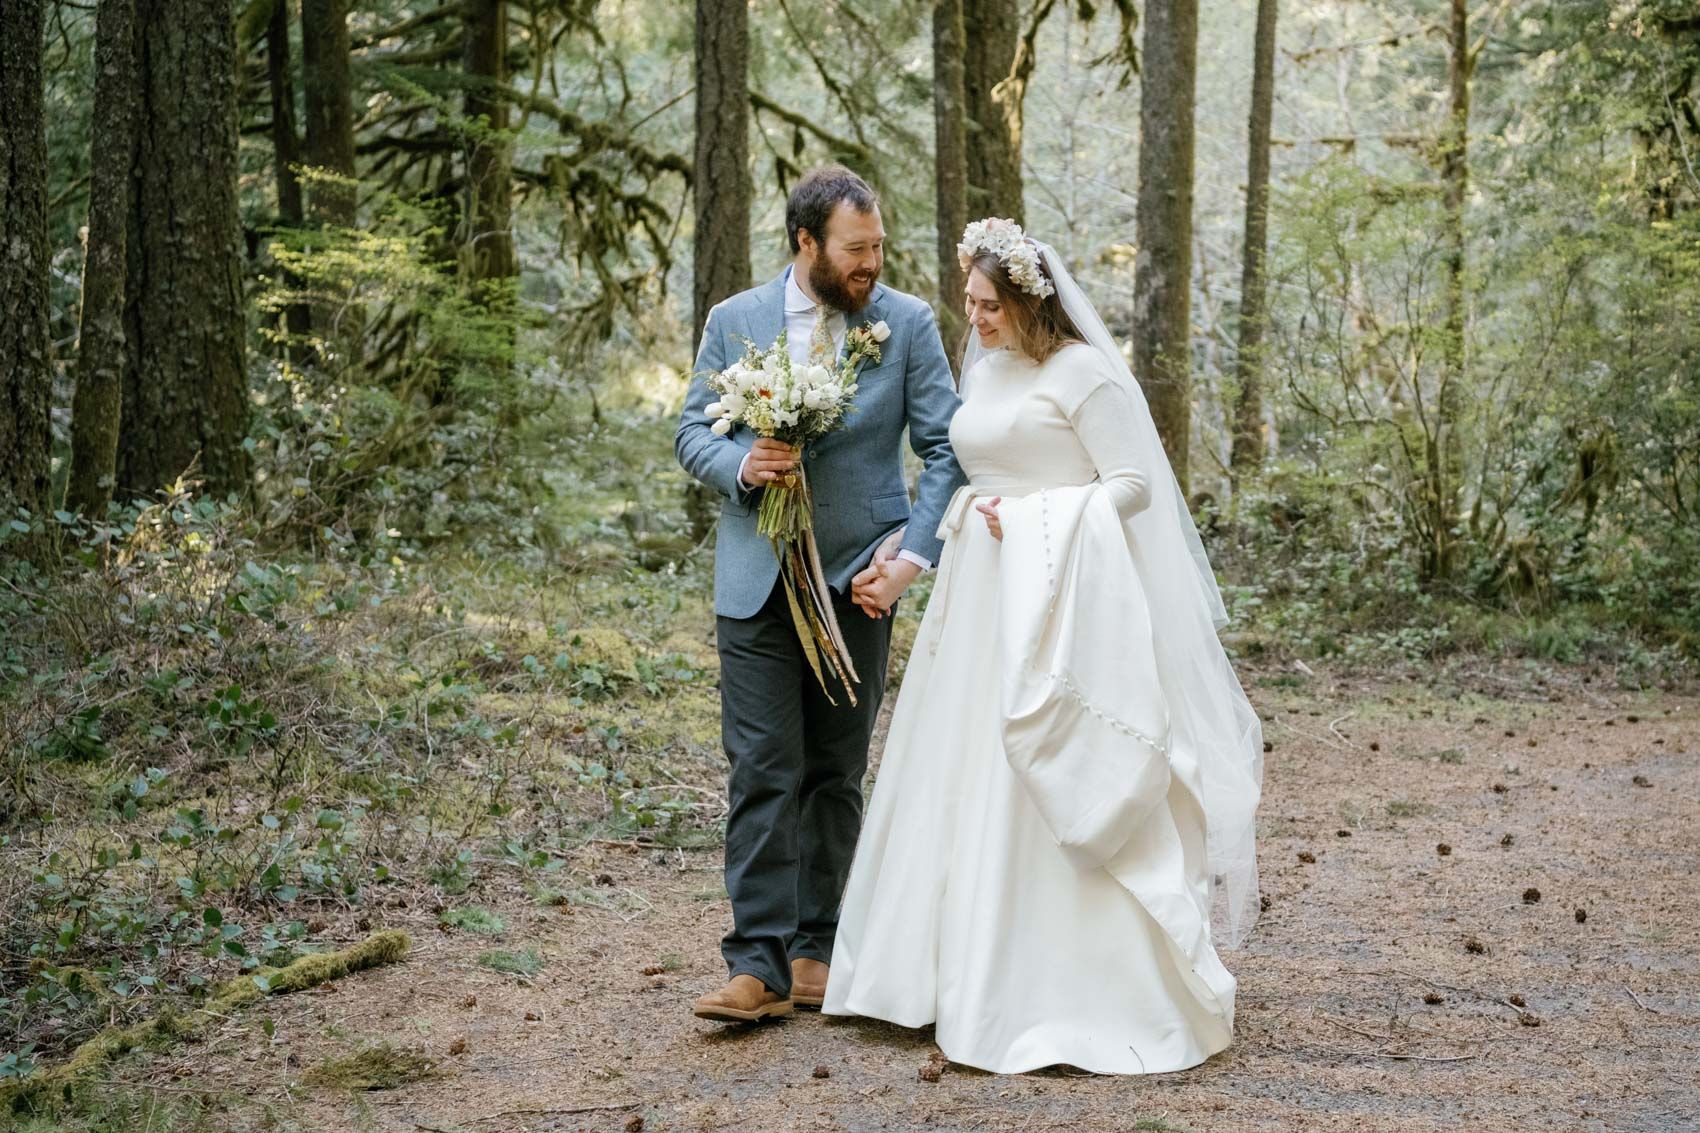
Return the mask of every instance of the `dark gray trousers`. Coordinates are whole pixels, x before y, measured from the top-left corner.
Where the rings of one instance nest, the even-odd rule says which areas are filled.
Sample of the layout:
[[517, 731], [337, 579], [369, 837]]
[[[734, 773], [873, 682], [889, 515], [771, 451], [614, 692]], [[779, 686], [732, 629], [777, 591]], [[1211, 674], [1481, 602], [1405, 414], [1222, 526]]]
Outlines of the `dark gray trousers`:
[[734, 927], [723, 939], [722, 951], [731, 975], [751, 974], [780, 995], [791, 991], [790, 960], [802, 957], [830, 962], [839, 908], [861, 822], [868, 747], [884, 689], [892, 619], [871, 619], [846, 598], [834, 593], [836, 614], [860, 680], [855, 708], [828, 673], [836, 707], [827, 700], [803, 653], [783, 591], [778, 582], [761, 610], [752, 619], [717, 618], [717, 639], [721, 668], [722, 734], [730, 768], [724, 880], [732, 904]]

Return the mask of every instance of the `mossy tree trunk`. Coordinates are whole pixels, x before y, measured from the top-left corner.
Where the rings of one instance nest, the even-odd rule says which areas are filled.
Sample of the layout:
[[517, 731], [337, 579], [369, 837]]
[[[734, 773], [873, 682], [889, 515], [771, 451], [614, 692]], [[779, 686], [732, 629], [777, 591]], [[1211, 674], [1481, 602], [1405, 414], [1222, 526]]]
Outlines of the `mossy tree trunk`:
[[47, 505], [50, 487], [50, 411], [52, 376], [49, 318], [47, 211], [47, 155], [43, 101], [43, 54], [44, 6], [42, 0], [0, 0], [0, 234], [0, 442], [0, 521], [8, 521], [16, 505], [38, 513]]
[[1259, 473], [1267, 448], [1263, 415], [1263, 346], [1268, 318], [1266, 267], [1270, 181], [1270, 150], [1274, 86], [1274, 63], [1278, 0], [1258, 0], [1254, 48], [1252, 95], [1249, 122], [1248, 169], [1241, 292], [1236, 363], [1237, 394], [1230, 465], [1235, 486]]
[[100, 0], [96, 20], [96, 81], [93, 101], [89, 204], [78, 339], [77, 376], [73, 401], [70, 470], [66, 488], [66, 510], [96, 517], [102, 515], [113, 492], [122, 409], [121, 397], [125, 352], [124, 331], [126, 228], [129, 206], [131, 144], [135, 101], [134, 0]]
[[1135, 261], [1133, 363], [1182, 493], [1189, 493], [1190, 385], [1190, 294], [1197, 24], [1197, 0], [1150, 0], [1145, 9], [1141, 50], [1140, 139], [1136, 220], [1138, 249]]
[[117, 484], [121, 492], [148, 494], [170, 483], [197, 461], [207, 490], [218, 496], [246, 491], [250, 464], [243, 444], [249, 420], [237, 191], [237, 123], [234, 22], [229, 0], [136, 0], [138, 97], [126, 258], [125, 332], [127, 347], [122, 385], [123, 421], [118, 445]]
[[[278, 217], [280, 224], [300, 230], [306, 221], [299, 167], [303, 160], [302, 141], [297, 125], [295, 107], [295, 85], [290, 37], [290, 0], [271, 0], [270, 13], [265, 32]], [[299, 361], [304, 355], [303, 345], [311, 332], [310, 308], [304, 303], [290, 303], [283, 312], [284, 328], [291, 344], [289, 355]], [[293, 291], [301, 286], [299, 279], [292, 276], [285, 280]]]
[[959, 366], [959, 346], [966, 325], [963, 313], [965, 280], [955, 248], [968, 221], [968, 151], [964, 57], [966, 51], [963, 0], [936, 0], [933, 12], [933, 89], [936, 163], [935, 181], [940, 327], [953, 368]]
[[1021, 161], [1021, 110], [1018, 102], [1012, 105], [1013, 89], [1006, 81], [1011, 76], [1021, 36], [1021, 11], [1017, 0], [962, 0], [965, 36], [964, 87], [969, 134], [967, 140], [968, 212], [977, 218], [992, 214], [1024, 221]]
[[754, 192], [749, 165], [748, 10], [743, 0], [697, 0], [695, 13], [696, 127], [693, 195], [695, 227], [693, 283], [693, 356], [710, 309], [718, 302], [751, 286], [751, 250], [749, 224]]

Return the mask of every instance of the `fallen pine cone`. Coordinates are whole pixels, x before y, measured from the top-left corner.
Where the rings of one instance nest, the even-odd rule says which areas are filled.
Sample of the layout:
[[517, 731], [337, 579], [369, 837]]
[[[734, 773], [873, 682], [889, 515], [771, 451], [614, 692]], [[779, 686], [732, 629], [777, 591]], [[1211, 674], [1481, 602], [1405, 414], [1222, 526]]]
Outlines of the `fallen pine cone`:
[[1652, 783], [1646, 776], [1637, 774], [1633, 777], [1632, 782], [1635, 786], [1642, 787], [1651, 787]]
[[1513, 834], [1508, 832], [1509, 833], [1504, 834], [1500, 840], [1500, 844], [1507, 847], [1511, 846], [1515, 840]]
[[645, 1127], [645, 1123], [644, 1118], [640, 1115], [632, 1115], [625, 1123], [624, 1128], [627, 1133], [641, 1133]]
[[1437, 992], [1431, 991], [1424, 995], [1423, 999], [1426, 1004], [1433, 1005], [1437, 1005], [1444, 1002], [1444, 997]]
[[1298, 860], [1303, 863], [1310, 864], [1314, 864], [1317, 860], [1315, 854], [1309, 851], [1300, 851], [1297, 855]]
[[1452, 849], [1449, 844], [1443, 842], [1436, 845], [1436, 851], [1439, 856], [1450, 856]]
[[1464, 943], [1465, 950], [1469, 953], [1474, 954], [1486, 954], [1488, 950], [1487, 946], [1476, 937], [1472, 936], [1467, 938]]
[[660, 965], [651, 965], [643, 968], [641, 974], [648, 976], [654, 976], [663, 974], [666, 969]]
[[1541, 1025], [1541, 1019], [1536, 1014], [1526, 1011], [1522, 1011], [1518, 1017], [1520, 1023], [1525, 1026], [1534, 1027]]
[[824, 1065], [817, 1065], [812, 1072], [812, 1076], [817, 1079], [826, 1079], [830, 1077], [830, 1071], [828, 1067]]
[[1538, 888], [1534, 887], [1529, 887], [1523, 892], [1522, 897], [1523, 903], [1531, 905], [1537, 903], [1541, 900], [1541, 894]]
[[1588, 914], [1585, 909], [1581, 907], [1576, 907], [1574, 914], [1575, 921], [1580, 924], [1586, 922]]
[[455, 1037], [448, 1046], [448, 1053], [452, 1055], [457, 1055], [464, 1054], [468, 1047], [468, 1041], [466, 1036], [461, 1035]]
[[930, 1083], [937, 1083], [942, 1078], [942, 1067], [936, 1063], [930, 1063], [918, 1069], [918, 1076], [919, 1080]]

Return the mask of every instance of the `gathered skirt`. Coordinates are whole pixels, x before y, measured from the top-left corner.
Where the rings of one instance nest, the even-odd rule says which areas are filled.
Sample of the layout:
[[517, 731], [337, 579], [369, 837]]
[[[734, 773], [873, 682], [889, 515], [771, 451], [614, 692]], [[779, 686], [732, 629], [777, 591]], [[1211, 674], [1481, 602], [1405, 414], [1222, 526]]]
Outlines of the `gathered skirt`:
[[[999, 693], [999, 545], [975, 512], [952, 535], [904, 677], [844, 895], [823, 1010], [828, 1014], [873, 1017], [911, 1028], [936, 1024], [935, 1041], [949, 1060], [992, 1072], [1017, 1073], [1060, 1063], [1099, 1073], [1158, 1073], [1193, 1067], [1230, 1044], [1233, 999], [1200, 994], [1186, 959], [1131, 891], [1103, 868], [1084, 868], [1065, 854], [1007, 762], [1002, 744]], [[1202, 843], [1202, 819], [1177, 781], [1169, 787], [1170, 813], [1184, 833]], [[1177, 851], [1172, 861], [1139, 863], [1141, 869], [1186, 871], [1189, 867]]]

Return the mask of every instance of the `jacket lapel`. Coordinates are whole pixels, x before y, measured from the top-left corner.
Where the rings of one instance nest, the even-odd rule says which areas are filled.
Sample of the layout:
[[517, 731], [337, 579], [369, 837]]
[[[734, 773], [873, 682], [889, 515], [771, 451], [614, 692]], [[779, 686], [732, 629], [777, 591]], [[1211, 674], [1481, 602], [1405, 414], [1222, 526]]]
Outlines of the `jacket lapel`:
[[785, 327], [785, 313], [784, 309], [786, 272], [782, 271], [779, 276], [759, 289], [760, 300], [750, 315], [748, 327], [751, 338], [758, 348], [764, 351], [773, 345]]

